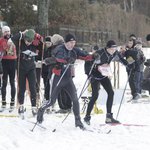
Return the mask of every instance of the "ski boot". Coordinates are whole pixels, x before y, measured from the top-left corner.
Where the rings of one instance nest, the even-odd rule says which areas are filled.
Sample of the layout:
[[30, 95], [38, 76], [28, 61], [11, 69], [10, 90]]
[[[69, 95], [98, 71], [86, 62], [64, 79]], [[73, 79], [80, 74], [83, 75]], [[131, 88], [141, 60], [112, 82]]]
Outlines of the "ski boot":
[[11, 101], [9, 111], [10, 113], [14, 110], [15, 106], [14, 105], [14, 101]]
[[75, 116], [75, 126], [81, 128], [79, 129], [85, 130], [85, 128], [82, 122], [81, 121], [80, 117], [79, 116]]
[[32, 113], [33, 117], [37, 115], [37, 108], [36, 107], [32, 107]]
[[114, 119], [113, 116], [113, 114], [112, 113], [108, 113], [107, 112], [106, 117], [105, 123], [108, 124], [120, 124], [120, 122], [119, 121]]
[[22, 119], [26, 118], [24, 117], [24, 113], [26, 110], [23, 105], [20, 105], [18, 109], [18, 113]]
[[39, 108], [37, 114], [37, 121], [40, 125], [43, 121], [45, 119], [43, 118], [44, 112], [45, 111], [43, 108]]
[[88, 125], [90, 125], [91, 116], [90, 115], [86, 115], [84, 118], [84, 122]]
[[0, 111], [1, 112], [5, 111], [6, 107], [6, 105], [2, 105]]
[[0, 111], [1, 112], [3, 112], [6, 108], [6, 101], [4, 100], [2, 100], [2, 105]]

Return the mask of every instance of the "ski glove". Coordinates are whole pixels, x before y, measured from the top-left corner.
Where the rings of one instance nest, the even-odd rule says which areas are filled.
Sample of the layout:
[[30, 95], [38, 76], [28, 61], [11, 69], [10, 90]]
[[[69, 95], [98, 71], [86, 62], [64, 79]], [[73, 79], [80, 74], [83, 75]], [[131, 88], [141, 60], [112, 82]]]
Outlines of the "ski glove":
[[43, 38], [40, 34], [36, 33], [35, 36], [33, 43], [33, 45], [37, 46], [41, 43], [39, 42], [43, 42]]
[[53, 57], [49, 57], [45, 59], [44, 62], [47, 66], [48, 65], [56, 64], [56, 59]]
[[72, 57], [69, 57], [67, 60], [68, 63], [73, 64], [75, 61], [76, 60]]
[[94, 53], [93, 55], [93, 59], [98, 60], [100, 59], [100, 55], [98, 53]]

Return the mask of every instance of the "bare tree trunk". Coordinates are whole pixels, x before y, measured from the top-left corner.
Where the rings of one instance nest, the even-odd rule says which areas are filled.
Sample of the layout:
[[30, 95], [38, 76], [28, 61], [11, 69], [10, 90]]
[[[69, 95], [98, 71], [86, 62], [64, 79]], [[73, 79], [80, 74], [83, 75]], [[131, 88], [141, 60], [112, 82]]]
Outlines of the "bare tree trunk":
[[124, 0], [124, 11], [127, 12], [127, 4], [126, 0]]
[[[49, 4], [50, 0], [38, 0], [38, 24], [40, 31], [38, 32], [42, 32], [43, 29], [43, 32], [45, 28], [45, 30], [45, 31], [49, 31], [47, 30], [46, 29], [48, 28], [48, 14]], [[49, 34], [47, 33], [45, 32], [46, 33], [44, 34]]]
[[134, 10], [134, 0], [131, 0], [130, 3], [131, 8], [131, 12], [135, 11]]

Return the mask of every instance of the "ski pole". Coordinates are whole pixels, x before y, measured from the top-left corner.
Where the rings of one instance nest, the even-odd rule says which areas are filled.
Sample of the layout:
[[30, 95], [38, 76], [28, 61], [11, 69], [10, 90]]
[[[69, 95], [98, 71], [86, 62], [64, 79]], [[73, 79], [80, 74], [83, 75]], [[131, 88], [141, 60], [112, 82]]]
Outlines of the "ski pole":
[[129, 79], [131, 75], [132, 69], [131, 69], [129, 73], [129, 75], [124, 89], [120, 103], [116, 117], [116, 121], [117, 120], [121, 107], [124, 97], [125, 93], [129, 80]]
[[[45, 43], [41, 41], [42, 45], [42, 50], [41, 63], [40, 73], [39, 77], [40, 80], [41, 76], [42, 72], [43, 64], [42, 65], [44, 58], [44, 49]], [[40, 89], [40, 81], [39, 79], [39, 84], [36, 77], [36, 81], [37, 87], [39, 90], [39, 94], [43, 95], [42, 94], [42, 93]], [[39, 98], [38, 101], [36, 100], [38, 102], [37, 106], [39, 107], [41, 104], [41, 102]], [[43, 97], [42, 98], [43, 100]]]
[[[57, 83], [55, 87], [52, 92], [52, 93], [49, 94], [51, 95], [49, 100], [47, 104], [51, 101], [51, 96], [52, 98], [53, 94], [62, 80], [62, 79], [67, 71], [69, 67], [71, 64], [69, 63], [66, 67], [63, 73]], [[43, 107], [44, 109], [44, 106]]]
[[87, 81], [91, 79], [91, 77], [90, 77], [93, 69], [95, 65], [97, 60], [94, 60], [94, 61], [89, 72], [89, 74], [85, 82], [81, 91], [78, 99], [80, 99], [82, 95], [90, 83], [88, 84], [86, 88], [85, 87], [87, 83]]
[[36, 122], [31, 130], [31, 132], [33, 132], [38, 123], [39, 122]]

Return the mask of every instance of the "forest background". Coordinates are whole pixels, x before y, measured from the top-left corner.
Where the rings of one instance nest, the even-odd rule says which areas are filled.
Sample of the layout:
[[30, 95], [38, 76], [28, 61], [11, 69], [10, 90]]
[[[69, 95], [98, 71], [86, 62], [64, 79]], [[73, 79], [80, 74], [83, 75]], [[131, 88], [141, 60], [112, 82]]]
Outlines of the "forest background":
[[34, 28], [38, 32], [44, 36], [51, 35], [55, 33], [59, 33], [63, 36], [68, 32], [73, 32], [77, 37], [78, 43], [83, 44], [92, 44], [96, 43], [102, 46], [105, 44], [108, 39], [113, 39], [120, 44], [121, 44], [127, 41], [129, 35], [133, 33], [138, 37], [144, 38], [142, 39], [145, 40], [145, 36], [149, 33], [150, 25], [150, 0], [0, 0], [0, 20], [6, 21], [11, 28], [13, 33], [23, 30], [27, 28]]

